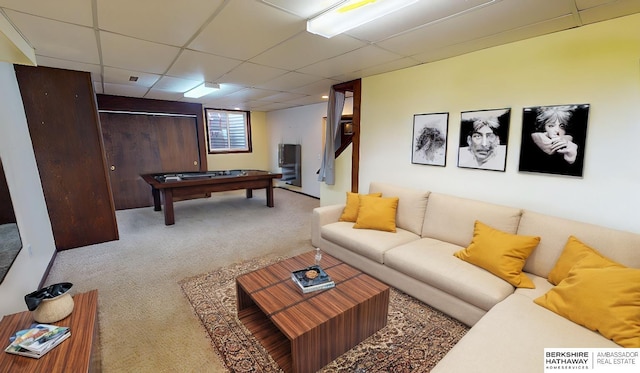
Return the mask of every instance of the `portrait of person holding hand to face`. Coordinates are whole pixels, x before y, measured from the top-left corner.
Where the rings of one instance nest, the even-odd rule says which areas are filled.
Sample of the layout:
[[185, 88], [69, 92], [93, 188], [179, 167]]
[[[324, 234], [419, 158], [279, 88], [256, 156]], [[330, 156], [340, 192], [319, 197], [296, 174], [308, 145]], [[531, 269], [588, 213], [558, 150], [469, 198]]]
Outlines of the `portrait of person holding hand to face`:
[[561, 105], [557, 106], [550, 106], [525, 108], [523, 112], [523, 123], [522, 144], [520, 158], [520, 171], [536, 172], [567, 175], [572, 176], [582, 176], [587, 122], [589, 105]]

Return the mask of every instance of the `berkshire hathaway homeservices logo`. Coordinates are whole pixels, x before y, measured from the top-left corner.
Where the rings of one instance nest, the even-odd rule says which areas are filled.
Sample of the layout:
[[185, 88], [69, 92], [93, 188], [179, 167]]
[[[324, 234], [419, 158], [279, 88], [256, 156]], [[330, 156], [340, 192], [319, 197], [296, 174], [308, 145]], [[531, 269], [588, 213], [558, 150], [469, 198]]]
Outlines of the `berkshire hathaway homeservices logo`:
[[544, 348], [544, 373], [558, 373], [582, 371], [593, 373], [635, 373], [640, 372], [640, 348]]

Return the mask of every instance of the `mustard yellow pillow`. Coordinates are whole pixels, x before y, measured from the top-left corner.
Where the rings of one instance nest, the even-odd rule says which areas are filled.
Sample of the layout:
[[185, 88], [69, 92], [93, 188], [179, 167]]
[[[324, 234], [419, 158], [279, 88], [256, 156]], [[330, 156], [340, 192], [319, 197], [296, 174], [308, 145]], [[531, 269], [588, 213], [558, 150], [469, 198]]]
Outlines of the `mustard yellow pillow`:
[[540, 237], [517, 235], [501, 231], [484, 224], [476, 220], [474, 228], [474, 234], [471, 244], [465, 249], [455, 252], [454, 256], [484, 269], [501, 278], [516, 287], [527, 288], [535, 288], [534, 284], [522, 271], [525, 261], [540, 241]]
[[398, 197], [383, 197], [367, 196], [361, 195], [358, 216], [353, 228], [364, 229], [372, 229], [391, 232], [396, 232], [396, 212], [399, 199]]
[[624, 347], [633, 348], [640, 348], [640, 269], [628, 268], [614, 262], [609, 261], [610, 265], [604, 268], [599, 266], [603, 264], [598, 257], [587, 257], [574, 265], [565, 279], [541, 297], [536, 298], [534, 302], [576, 323], [598, 332], [605, 337]]
[[554, 267], [550, 272], [548, 276], [548, 281], [555, 285], [559, 284], [563, 279], [567, 277], [570, 270], [577, 262], [589, 256], [593, 256], [603, 258], [603, 257], [598, 251], [583, 243], [574, 236], [570, 236], [561, 254]]
[[[360, 194], [356, 193], [348, 192], [346, 194], [346, 205], [338, 221], [355, 222], [358, 215], [360, 199]], [[381, 197], [382, 193], [372, 193], [368, 196]]]

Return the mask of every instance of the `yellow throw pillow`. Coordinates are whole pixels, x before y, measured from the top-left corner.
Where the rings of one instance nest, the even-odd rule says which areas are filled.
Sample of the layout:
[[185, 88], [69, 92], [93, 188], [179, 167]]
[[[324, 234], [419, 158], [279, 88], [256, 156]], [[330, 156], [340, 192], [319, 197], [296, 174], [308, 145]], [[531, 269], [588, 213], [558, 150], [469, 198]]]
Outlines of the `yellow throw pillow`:
[[398, 197], [386, 197], [364, 196], [360, 196], [360, 202], [358, 216], [353, 228], [364, 229], [372, 229], [391, 232], [396, 232], [396, 212], [399, 199]]
[[484, 224], [476, 220], [474, 228], [474, 234], [471, 244], [465, 249], [455, 252], [454, 256], [484, 269], [501, 278], [516, 287], [525, 288], [535, 288], [534, 284], [522, 271], [525, 261], [540, 241], [540, 237], [517, 235], [501, 231]]
[[574, 236], [570, 236], [561, 254], [554, 267], [550, 272], [548, 276], [548, 281], [555, 285], [559, 284], [563, 279], [567, 277], [570, 270], [577, 262], [589, 256], [593, 256], [603, 258], [603, 257], [598, 251], [583, 243]]
[[640, 269], [628, 268], [614, 262], [606, 267], [599, 267], [603, 262], [595, 257], [588, 257], [573, 266], [566, 278], [544, 295], [535, 299], [534, 302], [576, 323], [598, 332], [605, 337], [624, 347], [633, 348], [640, 348]]
[[[339, 221], [356, 222], [359, 210], [360, 198], [360, 194], [356, 193], [348, 192], [346, 194], [346, 205], [341, 216], [340, 215]], [[381, 197], [382, 193], [372, 193], [367, 196]]]

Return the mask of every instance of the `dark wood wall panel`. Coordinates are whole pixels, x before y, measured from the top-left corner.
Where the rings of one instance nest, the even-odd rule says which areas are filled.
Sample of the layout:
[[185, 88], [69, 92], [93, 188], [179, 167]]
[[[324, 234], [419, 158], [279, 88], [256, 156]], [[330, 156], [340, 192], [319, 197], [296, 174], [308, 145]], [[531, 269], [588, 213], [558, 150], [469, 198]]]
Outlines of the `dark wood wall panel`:
[[100, 117], [111, 184], [116, 210], [123, 209], [145, 207], [154, 205], [149, 185], [140, 176], [141, 174], [177, 171], [200, 171], [200, 165], [196, 123], [195, 118], [183, 116], [164, 116], [105, 112], [101, 112]]
[[107, 174], [95, 96], [89, 73], [44, 67], [15, 66], [16, 75], [20, 89], [32, 142], [57, 249], [61, 250], [119, 239], [114, 206]]
[[204, 116], [201, 104], [124, 97], [108, 95], [97, 95], [97, 99], [101, 122], [110, 177], [116, 209], [139, 208], [153, 205], [150, 187], [140, 178], [139, 174], [150, 173], [189, 171], [207, 171], [207, 156], [204, 127]]

